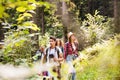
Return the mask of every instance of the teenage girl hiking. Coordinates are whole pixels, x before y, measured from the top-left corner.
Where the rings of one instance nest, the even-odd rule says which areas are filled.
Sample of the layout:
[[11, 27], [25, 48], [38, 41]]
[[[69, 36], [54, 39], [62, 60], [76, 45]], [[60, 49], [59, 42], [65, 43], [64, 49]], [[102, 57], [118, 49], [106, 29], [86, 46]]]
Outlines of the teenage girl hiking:
[[74, 67], [72, 63], [78, 56], [78, 44], [77, 40], [75, 36], [72, 32], [69, 32], [68, 35], [68, 42], [65, 43], [64, 50], [64, 58], [68, 64], [69, 66], [69, 74], [71, 74], [71, 76], [72, 80], [75, 80], [76, 72]]

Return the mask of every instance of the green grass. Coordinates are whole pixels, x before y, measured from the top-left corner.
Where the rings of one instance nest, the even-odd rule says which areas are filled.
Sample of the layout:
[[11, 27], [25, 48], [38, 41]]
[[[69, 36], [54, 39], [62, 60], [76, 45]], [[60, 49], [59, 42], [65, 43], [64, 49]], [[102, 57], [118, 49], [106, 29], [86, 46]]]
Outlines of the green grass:
[[83, 64], [84, 61], [80, 62], [79, 66], [76, 67], [79, 67], [80, 65], [83, 66], [83, 70], [81, 72], [78, 68], [77, 73], [77, 80], [119, 80], [120, 78], [120, 63], [119, 65], [120, 61], [120, 39], [119, 41], [120, 36], [119, 35], [115, 37], [115, 38], [105, 42], [101, 44], [94, 45], [93, 47], [88, 48], [81, 52], [82, 53], [87, 55], [88, 56], [87, 61], [88, 64], [86, 65]]

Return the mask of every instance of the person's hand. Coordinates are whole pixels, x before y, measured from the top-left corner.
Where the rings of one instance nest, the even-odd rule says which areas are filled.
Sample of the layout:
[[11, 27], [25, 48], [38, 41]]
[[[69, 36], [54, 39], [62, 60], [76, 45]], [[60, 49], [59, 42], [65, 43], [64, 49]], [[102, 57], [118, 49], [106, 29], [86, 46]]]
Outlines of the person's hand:
[[54, 58], [55, 63], [57, 60], [57, 58]]
[[42, 73], [38, 72], [40, 73], [37, 73], [37, 75], [42, 76]]

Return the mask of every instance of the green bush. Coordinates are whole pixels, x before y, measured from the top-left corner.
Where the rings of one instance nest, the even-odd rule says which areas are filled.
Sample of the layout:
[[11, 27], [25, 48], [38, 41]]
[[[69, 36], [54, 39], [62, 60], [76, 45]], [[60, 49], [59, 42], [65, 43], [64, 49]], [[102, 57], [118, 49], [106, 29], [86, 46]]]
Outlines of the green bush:
[[39, 37], [39, 45], [42, 46], [47, 47], [49, 43], [49, 36], [51, 36], [47, 33], [44, 34], [46, 35], [41, 36], [40, 34]]
[[86, 20], [83, 21], [82, 24], [81, 28], [84, 32], [87, 39], [87, 41], [85, 41], [92, 45], [98, 42], [101, 42], [103, 40], [108, 40], [112, 35], [113, 37], [113, 20], [110, 18], [104, 17], [106, 16], [99, 15], [99, 12], [97, 11], [94, 12], [96, 13], [92, 16], [91, 14], [87, 14], [86, 16]]
[[32, 61], [31, 57], [33, 50], [34, 52], [34, 48], [33, 46], [35, 42], [32, 40], [31, 41], [31, 36], [30, 38], [28, 30], [22, 30], [24, 31], [19, 31], [7, 32], [6, 35], [4, 43], [4, 46], [2, 50], [1, 54], [3, 57], [3, 63], [9, 63], [13, 64], [18, 65], [21, 63], [25, 63], [25, 62], [27, 63], [28, 61], [28, 63]]

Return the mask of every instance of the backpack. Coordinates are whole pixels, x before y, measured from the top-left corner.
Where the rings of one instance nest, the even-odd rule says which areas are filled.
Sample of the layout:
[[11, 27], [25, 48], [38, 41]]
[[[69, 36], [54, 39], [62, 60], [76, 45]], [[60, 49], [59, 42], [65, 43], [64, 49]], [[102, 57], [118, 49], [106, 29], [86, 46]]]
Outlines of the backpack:
[[41, 60], [43, 53], [39, 50], [37, 50], [37, 51], [33, 57], [32, 57], [34, 61]]
[[[49, 48], [46, 49], [46, 54], [43, 59], [43, 63], [47, 62], [47, 60], [48, 52]], [[55, 47], [55, 51], [57, 51], [58, 59], [59, 57], [60, 52], [59, 49], [56, 47]]]

